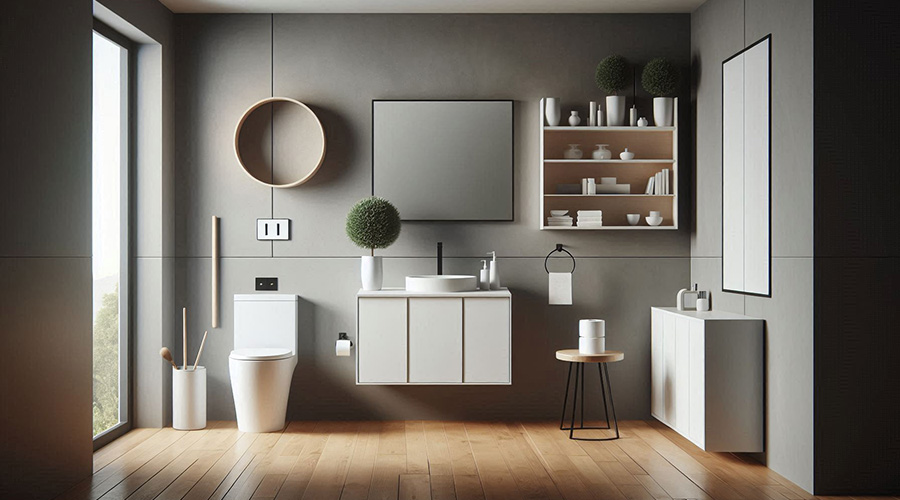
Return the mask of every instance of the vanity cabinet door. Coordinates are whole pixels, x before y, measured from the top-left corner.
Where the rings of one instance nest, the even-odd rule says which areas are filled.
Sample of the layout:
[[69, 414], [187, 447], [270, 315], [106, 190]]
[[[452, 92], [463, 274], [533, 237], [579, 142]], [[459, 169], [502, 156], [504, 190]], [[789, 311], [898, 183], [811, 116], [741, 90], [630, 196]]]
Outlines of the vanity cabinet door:
[[664, 391], [664, 422], [671, 427], [676, 428], [678, 427], [676, 412], [676, 366], [677, 362], [676, 357], [676, 316], [670, 313], [663, 313], [663, 351], [664, 359], [663, 363], [664, 371], [663, 383]]
[[664, 404], [665, 396], [665, 390], [664, 383], [665, 379], [664, 366], [663, 337], [663, 318], [665, 313], [656, 309], [651, 309], [651, 414], [658, 419], [665, 422], [665, 408]]
[[690, 424], [690, 328], [691, 320], [683, 316], [676, 316], [676, 342], [675, 392], [675, 409], [676, 413], [675, 428], [684, 435], [689, 434]]
[[702, 320], [690, 319], [689, 340], [689, 427], [687, 437], [701, 448], [705, 448], [705, 324]]
[[358, 344], [357, 348], [358, 364], [358, 383], [407, 383], [407, 298], [359, 298], [358, 303]]
[[465, 350], [464, 375], [464, 383], [484, 383], [509, 384], [511, 380], [511, 367], [510, 300], [505, 298], [466, 298], [464, 302], [464, 346]]
[[463, 298], [409, 298], [409, 383], [462, 383]]

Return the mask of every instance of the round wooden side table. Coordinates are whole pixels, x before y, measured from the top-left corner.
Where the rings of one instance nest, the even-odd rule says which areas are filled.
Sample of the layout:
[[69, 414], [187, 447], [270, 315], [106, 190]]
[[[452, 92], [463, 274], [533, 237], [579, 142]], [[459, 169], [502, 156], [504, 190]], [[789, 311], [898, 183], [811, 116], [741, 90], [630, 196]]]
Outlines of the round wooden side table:
[[[593, 355], [580, 353], [578, 349], [565, 349], [556, 351], [556, 359], [569, 363], [569, 368], [560, 424], [560, 430], [569, 430], [569, 438], [574, 440], [595, 441], [604, 441], [618, 439], [619, 433], [608, 369], [608, 363], [624, 360], [624, 353], [619, 351], [606, 351], [600, 354]], [[606, 427], [584, 427], [584, 388], [586, 384], [584, 374], [584, 366], [588, 363], [597, 363], [606, 423]], [[588, 429], [615, 430], [615, 437], [603, 438], [586, 438], [574, 436], [574, 431]], [[567, 428], [564, 426], [570, 385], [574, 366], [575, 380], [570, 424]], [[579, 383], [581, 392], [580, 426], [575, 428], [575, 419], [579, 396]], [[612, 422], [610, 418], [610, 408], [612, 412]], [[608, 396], [609, 407], [607, 405], [607, 392]]]

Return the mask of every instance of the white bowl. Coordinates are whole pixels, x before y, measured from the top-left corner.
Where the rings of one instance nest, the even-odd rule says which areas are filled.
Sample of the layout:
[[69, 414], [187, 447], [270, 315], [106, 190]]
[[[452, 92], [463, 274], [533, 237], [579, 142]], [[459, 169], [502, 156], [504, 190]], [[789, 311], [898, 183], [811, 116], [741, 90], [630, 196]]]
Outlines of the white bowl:
[[627, 214], [626, 216], [627, 220], [630, 225], [635, 226], [639, 224], [640, 218], [640, 214]]
[[650, 217], [660, 217], [661, 215], [662, 214], [658, 211], [650, 211], [649, 214]]
[[568, 210], [551, 210], [550, 213], [552, 217], [562, 217], [567, 215], [568, 214]]
[[663, 219], [662, 217], [651, 217], [647, 216], [649, 217], [645, 217], [645, 219], [650, 226], [658, 226], [662, 223]]

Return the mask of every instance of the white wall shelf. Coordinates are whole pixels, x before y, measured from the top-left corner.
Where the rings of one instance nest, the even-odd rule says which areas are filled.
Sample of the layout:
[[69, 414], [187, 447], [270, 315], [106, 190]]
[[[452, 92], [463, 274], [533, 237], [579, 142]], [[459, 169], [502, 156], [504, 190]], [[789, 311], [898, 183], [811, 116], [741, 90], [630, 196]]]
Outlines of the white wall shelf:
[[676, 161], [672, 159], [642, 159], [630, 160], [612, 159], [606, 160], [584, 159], [544, 159], [544, 164], [596, 164], [600, 163], [619, 164], [640, 164], [663, 163], [673, 163]]
[[[571, 127], [573, 126], [544, 126], [543, 129], [548, 132], [579, 132], [583, 131], [588, 132], [628, 132], [641, 133], [664, 132], [677, 130], [675, 126], [663, 127], [648, 126], [644, 127], [618, 126], [601, 126], [597, 127], [581, 126]], [[545, 113], [542, 107], [542, 116]]]
[[667, 195], [657, 195], [635, 194], [618, 194], [613, 193], [609, 194], [597, 194], [593, 195], [573, 194], [545, 194], [544, 197], [557, 197], [580, 198], [611, 197], [672, 197], [676, 196], [671, 194]]
[[[545, 99], [540, 100], [540, 118], [541, 127], [540, 146], [541, 170], [540, 230], [672, 230], [678, 228], [679, 181], [678, 168], [678, 98], [674, 102], [674, 126], [662, 127], [601, 126], [597, 127], [545, 126]], [[630, 184], [630, 193], [619, 193], [588, 195], [555, 193], [559, 184], [579, 184], [584, 177], [595, 178], [599, 184], [600, 177], [615, 177], [618, 184]], [[602, 210], [605, 225], [601, 227], [553, 226], [546, 225], [551, 210], [568, 210], [570, 216], [576, 219], [578, 210]], [[644, 195], [648, 179], [664, 169], [668, 169], [670, 194], [662, 195]], [[607, 160], [593, 160], [590, 155], [596, 144], [607, 144], [614, 157], [627, 148], [637, 156], [632, 160], [611, 159]], [[579, 144], [585, 157], [581, 159], [564, 159], [563, 154], [569, 144]], [[664, 219], [660, 226], [649, 226], [644, 219], [652, 211], [659, 211]], [[626, 214], [638, 213], [642, 216], [638, 226], [632, 226], [627, 223]]]
[[589, 228], [573, 226], [546, 226], [541, 229], [543, 230], [574, 230], [585, 231], [608, 230], [674, 230], [678, 228], [670, 226], [613, 226], [604, 226], [596, 228]]

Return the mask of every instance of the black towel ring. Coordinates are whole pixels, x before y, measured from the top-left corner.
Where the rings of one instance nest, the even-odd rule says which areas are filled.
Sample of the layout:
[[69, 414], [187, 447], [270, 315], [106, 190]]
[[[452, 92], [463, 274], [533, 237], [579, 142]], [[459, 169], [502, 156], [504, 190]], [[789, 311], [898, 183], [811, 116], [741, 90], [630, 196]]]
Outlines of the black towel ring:
[[564, 252], [569, 255], [572, 260], [573, 264], [573, 268], [571, 273], [574, 273], [576, 266], [576, 261], [574, 257], [570, 252], [563, 248], [563, 244], [556, 244], [556, 249], [550, 252], [545, 259], [544, 264], [545, 271], [549, 274], [550, 273], [547, 264], [550, 257], [556, 252]]

